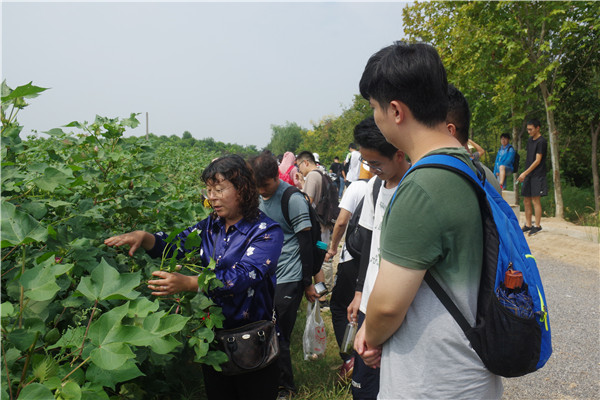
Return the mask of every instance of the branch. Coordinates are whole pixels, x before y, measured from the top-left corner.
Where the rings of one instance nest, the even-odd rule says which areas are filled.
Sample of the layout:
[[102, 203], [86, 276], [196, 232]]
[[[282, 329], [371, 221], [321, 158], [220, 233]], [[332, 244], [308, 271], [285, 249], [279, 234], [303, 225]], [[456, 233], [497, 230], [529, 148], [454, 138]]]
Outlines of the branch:
[[34, 340], [30, 347], [25, 363], [17, 392], [17, 397], [18, 397], [21, 390], [24, 386], [23, 385], [23, 380], [24, 382], [26, 372], [28, 368], [31, 357], [35, 349], [35, 345], [38, 339], [40, 332], [36, 331], [35, 339]]
[[6, 352], [4, 348], [4, 341], [0, 341], [1, 348], [2, 352], [5, 356], [3, 357], [6, 370], [7, 379], [8, 387], [10, 398], [12, 400], [13, 398], [12, 390], [11, 386], [12, 386], [8, 367], [6, 357]]
[[90, 326], [93, 319], [94, 314], [98, 304], [98, 300], [96, 300], [90, 317], [86, 328], [81, 347], [79, 354], [75, 357], [71, 363], [72, 366], [76, 360], [80, 357], [83, 351], [86, 338], [89, 331]]
[[84, 365], [85, 363], [91, 359], [91, 355], [84, 360], [75, 368], [60, 381], [64, 381], [72, 374], [78, 369]]

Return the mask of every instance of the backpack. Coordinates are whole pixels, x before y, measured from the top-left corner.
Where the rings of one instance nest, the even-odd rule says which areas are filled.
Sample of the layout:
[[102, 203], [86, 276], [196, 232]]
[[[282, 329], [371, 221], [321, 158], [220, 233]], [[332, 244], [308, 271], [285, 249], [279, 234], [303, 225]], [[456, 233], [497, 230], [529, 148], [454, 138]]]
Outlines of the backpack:
[[[481, 165], [475, 164], [479, 170], [480, 178], [461, 160], [451, 156], [438, 154], [421, 158], [405, 175], [418, 168], [430, 167], [441, 168], [453, 171], [470, 181], [476, 189], [482, 217], [484, 240], [484, 253], [476, 316], [476, 324], [472, 328], [463, 315], [429, 271], [425, 275], [425, 281], [457, 322], [488, 370], [495, 374], [507, 377], [521, 376], [543, 367], [552, 353], [550, 324], [544, 291], [535, 259], [531, 253], [518, 221], [511, 208], [485, 178]], [[511, 295], [508, 282], [515, 271], [521, 271], [524, 284]], [[524, 311], [526, 307], [521, 307], [520, 300], [528, 302], [530, 316], [515, 316]]]
[[303, 196], [307, 202], [308, 206], [311, 225], [310, 233], [311, 239], [311, 243], [314, 243], [315, 247], [313, 249], [313, 265], [312, 276], [316, 275], [320, 270], [326, 254], [327, 249], [327, 245], [321, 241], [321, 228], [315, 209], [311, 206], [307, 195], [292, 185], [291, 187], [286, 188], [282, 195], [281, 203], [282, 213], [286, 221], [290, 227], [293, 227], [289, 215], [289, 203], [291, 195], [297, 192]]
[[511, 145], [508, 146], [514, 150], [514, 157], [512, 167], [513, 173], [517, 173], [519, 166], [520, 160], [520, 156], [516, 149]]
[[[359, 225], [360, 218], [364, 201], [364, 196], [357, 206], [348, 224], [345, 242], [346, 249], [354, 259], [360, 258], [363, 244], [366, 240], [365, 235], [365, 228]], [[377, 200], [382, 183], [382, 179], [376, 178], [373, 187], [372, 199], [375, 207]]]
[[294, 184], [293, 180], [290, 175], [291, 170], [293, 169], [295, 165], [293, 163], [284, 174], [280, 170], [279, 173], [279, 179], [288, 183], [293, 186], [294, 186]]
[[339, 190], [328, 175], [317, 170], [322, 179], [321, 192], [321, 197], [315, 208], [319, 222], [326, 227], [331, 228], [335, 225], [335, 222], [339, 214]]

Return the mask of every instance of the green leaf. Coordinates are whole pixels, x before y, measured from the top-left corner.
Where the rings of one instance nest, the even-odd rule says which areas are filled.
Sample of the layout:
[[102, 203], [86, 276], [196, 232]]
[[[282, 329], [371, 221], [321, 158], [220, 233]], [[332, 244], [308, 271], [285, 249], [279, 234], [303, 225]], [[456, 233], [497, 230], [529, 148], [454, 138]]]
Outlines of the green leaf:
[[91, 361], [101, 369], [110, 370], [116, 369], [124, 365], [127, 360], [135, 358], [135, 355], [127, 344], [123, 343], [110, 343], [91, 351]]
[[86, 372], [86, 379], [91, 382], [97, 383], [103, 386], [108, 387], [114, 390], [117, 383], [127, 381], [142, 376], [146, 376], [138, 368], [134, 360], [127, 360], [123, 365], [118, 368], [108, 371], [100, 368], [94, 364], [90, 365]]
[[140, 297], [135, 300], [129, 302], [129, 309], [127, 313], [127, 317], [134, 318], [136, 317], [141, 318], [145, 318], [149, 314], [158, 310], [159, 306], [158, 300], [153, 302], [148, 299], [144, 297]]
[[40, 93], [48, 89], [48, 88], [37, 87], [32, 85], [32, 81], [26, 85], [18, 86], [7, 95], [2, 95], [1, 101], [3, 103], [20, 97], [31, 98], [37, 97]]
[[35, 242], [45, 241], [47, 238], [47, 230], [38, 221], [28, 214], [17, 210], [13, 204], [3, 201], [1, 204], [1, 214], [2, 218], [1, 225], [1, 235], [2, 239], [0, 248], [2, 248]]
[[67, 400], [80, 400], [82, 396], [82, 392], [80, 386], [75, 382], [70, 380], [62, 384], [62, 387], [58, 389], [56, 395], [60, 394], [60, 398]]
[[20, 282], [23, 286], [25, 290], [25, 295], [32, 300], [41, 301], [51, 300], [61, 288], [55, 283], [55, 277], [50, 266], [37, 265], [39, 266], [26, 270], [20, 278]]
[[54, 399], [54, 396], [50, 390], [50, 389], [39, 383], [32, 383], [23, 388], [19, 395], [18, 399], [26, 400], [37, 399]]
[[49, 167], [44, 170], [44, 175], [34, 179], [33, 182], [36, 186], [42, 190], [50, 192], [54, 192], [57, 187], [62, 186], [68, 187], [73, 178], [61, 171], [53, 167]]
[[65, 348], [70, 349], [79, 347], [83, 342], [83, 340], [86, 328], [85, 326], [81, 326], [76, 328], [69, 328], [60, 338], [55, 344], [47, 347], [50, 350], [56, 348]]
[[0, 313], [1, 317], [6, 317], [11, 315], [14, 313], [14, 309], [13, 305], [9, 302], [4, 302], [3, 304], [2, 302], [0, 309]]
[[93, 301], [98, 300], [125, 299], [132, 300], [138, 297], [140, 293], [133, 291], [140, 283], [140, 272], [122, 274], [112, 267], [102, 258], [101, 262], [93, 270], [90, 277], [83, 277], [78, 285], [77, 290], [88, 299]]
[[16, 329], [7, 334], [8, 341], [14, 344], [16, 348], [22, 351], [26, 351], [33, 344], [35, 340], [37, 335], [37, 331], [32, 330], [28, 329]]

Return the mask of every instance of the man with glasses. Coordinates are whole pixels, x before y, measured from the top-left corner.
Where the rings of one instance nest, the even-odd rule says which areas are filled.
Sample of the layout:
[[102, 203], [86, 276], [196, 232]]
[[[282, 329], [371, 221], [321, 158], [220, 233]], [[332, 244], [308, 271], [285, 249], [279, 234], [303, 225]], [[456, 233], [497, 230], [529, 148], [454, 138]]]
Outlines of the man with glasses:
[[[366, 306], [379, 268], [379, 248], [382, 220], [388, 204], [405, 172], [409, 169], [410, 165], [405, 158], [404, 153], [396, 148], [385, 139], [375, 122], [373, 117], [369, 117], [356, 126], [353, 137], [360, 147], [361, 156], [359, 160], [365, 167], [376, 175], [368, 182], [359, 224], [369, 232], [362, 248], [354, 299], [348, 307], [348, 320], [357, 321], [360, 327], [364, 321], [367, 310]], [[376, 399], [379, 389], [379, 368], [374, 369], [365, 365], [361, 357], [355, 357], [352, 384], [353, 399]], [[377, 178], [383, 180], [383, 184], [379, 185], [379, 193], [376, 197], [377, 204], [373, 204], [373, 192]]]

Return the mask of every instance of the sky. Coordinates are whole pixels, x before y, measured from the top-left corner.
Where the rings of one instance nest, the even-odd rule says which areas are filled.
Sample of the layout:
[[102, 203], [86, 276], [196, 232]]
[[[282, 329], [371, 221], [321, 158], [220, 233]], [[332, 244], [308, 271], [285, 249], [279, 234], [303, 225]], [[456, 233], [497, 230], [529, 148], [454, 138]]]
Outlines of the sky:
[[325, 116], [336, 116], [352, 104], [364, 66], [371, 54], [403, 37], [402, 9], [407, 3], [307, 2], [296, 3], [150, 2], [14, 2], [4, 0], [1, 5], [2, 33], [2, 77], [12, 89], [32, 81], [34, 85], [49, 88], [19, 113], [18, 120], [23, 127], [22, 139], [32, 131], [43, 132], [76, 121], [93, 121], [96, 115], [113, 118], [139, 113], [140, 127], [126, 132], [129, 137], [145, 135], [147, 112], [149, 131], [157, 135], [181, 135], [187, 130], [197, 139], [211, 137], [218, 141], [263, 147], [269, 143], [272, 133], [271, 126], [294, 122], [309, 130]]

